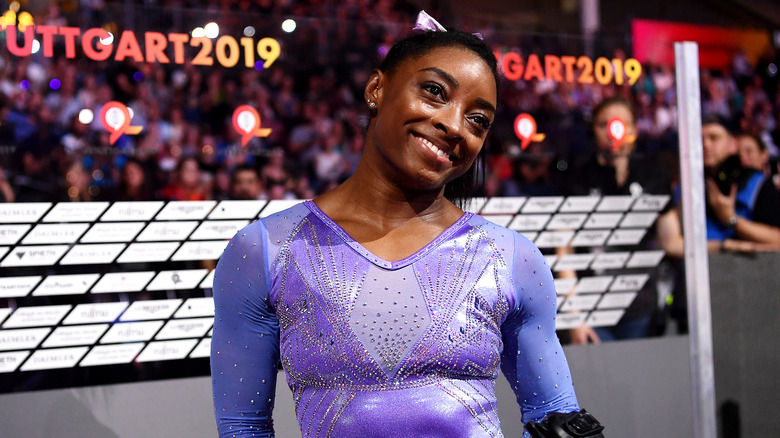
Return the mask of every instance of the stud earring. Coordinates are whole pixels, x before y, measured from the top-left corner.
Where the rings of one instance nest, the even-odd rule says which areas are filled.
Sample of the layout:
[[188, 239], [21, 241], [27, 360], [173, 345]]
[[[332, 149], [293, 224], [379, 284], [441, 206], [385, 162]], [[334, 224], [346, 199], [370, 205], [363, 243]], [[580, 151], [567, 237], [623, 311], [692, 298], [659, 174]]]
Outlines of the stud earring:
[[376, 103], [372, 101], [368, 101], [368, 106], [373, 109], [374, 108], [376, 107]]

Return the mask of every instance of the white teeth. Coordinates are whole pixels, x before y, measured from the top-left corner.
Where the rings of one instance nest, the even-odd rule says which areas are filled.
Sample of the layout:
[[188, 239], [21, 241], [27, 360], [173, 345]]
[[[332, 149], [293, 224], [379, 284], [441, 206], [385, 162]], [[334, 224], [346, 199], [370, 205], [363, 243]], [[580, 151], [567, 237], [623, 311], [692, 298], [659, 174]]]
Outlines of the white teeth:
[[428, 140], [421, 137], [417, 137], [420, 141], [422, 143], [432, 151], [438, 156], [444, 158], [448, 158], [448, 154], [443, 151], [435, 146], [429, 141]]

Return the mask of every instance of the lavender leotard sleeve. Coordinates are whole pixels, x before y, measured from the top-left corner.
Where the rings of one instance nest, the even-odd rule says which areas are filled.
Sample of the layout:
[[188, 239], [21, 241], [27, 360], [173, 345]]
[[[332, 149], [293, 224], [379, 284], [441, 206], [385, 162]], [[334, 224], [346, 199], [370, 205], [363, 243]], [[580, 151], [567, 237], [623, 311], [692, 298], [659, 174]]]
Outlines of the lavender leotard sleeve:
[[555, 332], [555, 293], [550, 271], [537, 249], [522, 236], [468, 213], [434, 241], [405, 260], [390, 262], [378, 258], [354, 241], [310, 201], [247, 226], [233, 238], [220, 259], [214, 280], [215, 318], [211, 357], [215, 413], [221, 437], [275, 436], [271, 419], [278, 362], [283, 362], [303, 437], [475, 437], [501, 437], [494, 387], [500, 365], [510, 381], [523, 413], [523, 422], [540, 419], [549, 412], [578, 410], [566, 362]]
[[504, 348], [501, 367], [515, 394], [523, 415], [523, 422], [540, 421], [548, 412], [571, 412], [579, 409], [573, 388], [569, 368], [555, 330], [555, 321], [557, 309], [556, 293], [550, 269], [541, 253], [533, 244], [520, 234], [514, 232], [515, 248], [513, 274], [516, 300], [508, 316], [501, 327]]
[[274, 437], [272, 416], [279, 359], [279, 325], [275, 311], [269, 303], [269, 279], [266, 260], [267, 256], [266, 245], [267, 233], [261, 222], [254, 222], [233, 237], [220, 258], [215, 274], [213, 285], [215, 309], [215, 317], [211, 348], [211, 370], [214, 403], [220, 437]]

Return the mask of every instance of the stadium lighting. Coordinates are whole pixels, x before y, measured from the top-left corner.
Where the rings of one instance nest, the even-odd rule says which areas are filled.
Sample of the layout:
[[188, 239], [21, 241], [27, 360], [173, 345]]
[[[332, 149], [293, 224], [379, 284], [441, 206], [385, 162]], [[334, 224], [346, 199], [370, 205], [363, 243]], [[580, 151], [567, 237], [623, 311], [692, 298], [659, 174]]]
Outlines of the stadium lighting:
[[282, 24], [282, 30], [288, 33], [289, 33], [293, 32], [296, 28], [297, 26], [296, 22], [292, 19], [286, 19]]
[[34, 39], [33, 38], [32, 45], [32, 53], [34, 54], [39, 52], [41, 46], [39, 41]]
[[205, 37], [206, 35], [205, 31], [203, 27], [196, 27], [191, 33], [192, 37], [195, 38], [201, 37]]
[[219, 26], [218, 24], [214, 22], [210, 22], [204, 26], [205, 34], [205, 36], [211, 39], [217, 38], [219, 35]]
[[84, 109], [83, 109], [79, 112], [78, 117], [79, 122], [85, 125], [89, 125], [93, 121], [94, 117], [94, 114], [92, 110], [86, 108]]

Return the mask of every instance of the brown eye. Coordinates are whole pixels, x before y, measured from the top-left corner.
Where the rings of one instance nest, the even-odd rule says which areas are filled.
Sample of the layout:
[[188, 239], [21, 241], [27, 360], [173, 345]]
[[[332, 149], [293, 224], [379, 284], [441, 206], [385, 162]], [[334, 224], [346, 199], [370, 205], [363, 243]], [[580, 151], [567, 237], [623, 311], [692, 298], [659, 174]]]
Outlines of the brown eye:
[[436, 97], [441, 97], [444, 95], [444, 91], [442, 87], [437, 84], [433, 83], [428, 83], [423, 85], [423, 89], [432, 95]]

